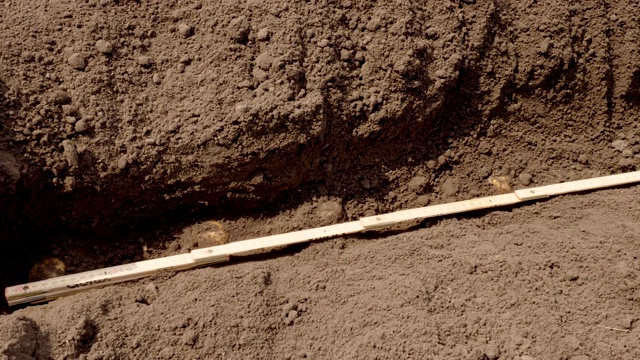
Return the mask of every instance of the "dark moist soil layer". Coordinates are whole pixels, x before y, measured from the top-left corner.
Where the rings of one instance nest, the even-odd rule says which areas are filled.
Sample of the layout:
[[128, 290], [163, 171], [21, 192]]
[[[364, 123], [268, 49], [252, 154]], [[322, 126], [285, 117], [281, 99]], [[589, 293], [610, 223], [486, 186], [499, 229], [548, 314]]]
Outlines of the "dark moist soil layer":
[[[0, 286], [25, 282], [34, 263], [48, 256], [60, 257], [70, 273], [179, 253], [211, 243], [201, 237], [206, 220], [220, 220], [232, 241], [350, 220], [377, 213], [494, 194], [489, 176], [507, 175], [515, 189], [634, 170], [640, 160], [640, 9], [635, 1], [571, 1], [275, 1], [159, 2], [107, 1], [49, 2], [9, 0], [0, 7]], [[0, 354], [11, 359], [48, 358], [382, 358], [557, 359], [638, 358], [637, 308], [640, 288], [636, 224], [637, 187], [563, 198], [516, 209], [427, 223], [430, 227], [389, 237], [339, 239], [252, 257], [230, 267], [205, 269], [94, 291], [0, 317]]]

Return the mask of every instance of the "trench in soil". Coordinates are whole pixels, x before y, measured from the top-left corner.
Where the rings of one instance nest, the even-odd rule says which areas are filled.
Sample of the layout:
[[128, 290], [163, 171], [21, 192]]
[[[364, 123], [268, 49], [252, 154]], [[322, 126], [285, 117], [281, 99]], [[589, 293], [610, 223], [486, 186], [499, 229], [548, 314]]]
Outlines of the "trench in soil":
[[[29, 272], [38, 261], [53, 256], [61, 259], [67, 267], [67, 273], [74, 273], [186, 252], [175, 244], [198, 235], [198, 225], [210, 220], [221, 221], [229, 235], [230, 241], [234, 241], [315, 227], [321, 222], [318, 207], [324, 202], [337, 200], [341, 207], [364, 205], [378, 213], [406, 208], [385, 199], [386, 195], [398, 186], [392, 181], [377, 183], [374, 190], [364, 192], [356, 186], [354, 193], [344, 191], [360, 183], [360, 179], [383, 178], [383, 172], [396, 171], [411, 173], [415, 165], [437, 160], [452, 141], [468, 136], [471, 130], [482, 135], [483, 123], [472, 103], [462, 100], [467, 96], [466, 91], [476, 91], [471, 84], [476, 84], [478, 75], [463, 69], [459, 82], [466, 84], [466, 90], [460, 89], [460, 96], [449, 100], [433, 121], [420, 128], [393, 129], [398, 135], [391, 140], [368, 139], [362, 144], [344, 144], [338, 139], [336, 144], [328, 145], [340, 160], [334, 165], [345, 175], [339, 178], [343, 183], [331, 183], [332, 189], [342, 189], [340, 196], [325, 193], [326, 180], [320, 179], [300, 184], [297, 188], [283, 191], [277, 195], [266, 194], [246, 208], [237, 203], [219, 207], [178, 208], [167, 211], [154, 211], [161, 216], [131, 223], [125, 219], [117, 221], [114, 227], [102, 226], [97, 230], [91, 229], [64, 228], [64, 219], [32, 218], [30, 222], [11, 228], [6, 240], [8, 250], [0, 254], [0, 283], [2, 287], [28, 282]], [[297, 252], [308, 245], [302, 244], [275, 251], [273, 256]], [[354, 220], [359, 217], [355, 212], [350, 218], [345, 211], [338, 222]], [[45, 202], [36, 212], [40, 214], [47, 213]], [[363, 150], [359, 153], [350, 152], [344, 145]], [[485, 184], [477, 185], [485, 191], [494, 191]], [[452, 170], [448, 165], [439, 169], [443, 173]], [[463, 216], [481, 216], [484, 212]], [[426, 226], [422, 223], [409, 228]], [[10, 311], [4, 305], [3, 311]], [[462, 200], [466, 194], [460, 194]]]

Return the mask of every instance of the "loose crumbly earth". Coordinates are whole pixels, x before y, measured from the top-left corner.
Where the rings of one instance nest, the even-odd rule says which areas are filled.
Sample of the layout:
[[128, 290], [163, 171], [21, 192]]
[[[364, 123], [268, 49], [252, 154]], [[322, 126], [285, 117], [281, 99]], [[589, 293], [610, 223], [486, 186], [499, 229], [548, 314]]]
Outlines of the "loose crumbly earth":
[[[54, 1], [8, 1], [0, 6], [0, 284], [26, 282], [31, 267], [44, 258], [57, 257], [73, 272], [178, 253], [219, 240], [202, 238], [209, 220], [221, 221], [231, 241], [355, 219], [371, 214], [496, 193], [491, 178], [516, 188], [635, 170], [640, 157], [640, 8], [635, 1], [361, 1]], [[507, 211], [450, 219], [401, 235], [339, 239], [252, 257], [226, 268], [205, 269], [94, 291], [0, 316], [0, 355], [10, 358], [366, 358], [561, 359], [638, 358], [640, 269], [636, 223], [638, 187], [552, 200]]]
[[121, 359], [450, 359], [638, 359], [640, 355], [640, 259], [638, 187], [556, 198], [545, 202], [470, 217], [445, 219], [430, 227], [396, 235], [341, 238], [276, 253], [245, 258], [225, 267], [200, 269], [92, 291], [20, 310], [0, 318], [0, 352], [8, 359], [52, 358]]

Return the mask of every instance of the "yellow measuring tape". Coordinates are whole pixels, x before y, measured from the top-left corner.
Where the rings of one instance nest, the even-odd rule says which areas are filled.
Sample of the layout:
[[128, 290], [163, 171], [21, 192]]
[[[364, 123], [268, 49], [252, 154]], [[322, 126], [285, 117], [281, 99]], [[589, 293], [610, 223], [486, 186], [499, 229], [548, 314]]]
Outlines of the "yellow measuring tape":
[[211, 247], [193, 250], [189, 253], [106, 268], [8, 287], [4, 290], [8, 305], [43, 302], [89, 289], [120, 282], [142, 278], [166, 270], [179, 271], [228, 261], [230, 256], [248, 252], [361, 232], [404, 222], [509, 205], [562, 194], [605, 188], [640, 182], [640, 171], [632, 172], [518, 190], [511, 193], [405, 210], [362, 218], [356, 221], [235, 242]]

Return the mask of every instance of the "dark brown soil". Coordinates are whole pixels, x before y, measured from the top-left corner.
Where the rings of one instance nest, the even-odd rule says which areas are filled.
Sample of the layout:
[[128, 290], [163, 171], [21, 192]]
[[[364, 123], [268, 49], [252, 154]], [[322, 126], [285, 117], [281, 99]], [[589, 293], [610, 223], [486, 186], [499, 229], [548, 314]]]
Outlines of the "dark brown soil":
[[[640, 157], [640, 8], [632, 1], [345, 1], [245, 1], [149, 2], [118, 1], [48, 2], [9, 0], [0, 9], [0, 286], [26, 281], [33, 264], [54, 255], [72, 272], [177, 253], [208, 243], [199, 234], [210, 219], [219, 220], [234, 240], [349, 220], [376, 213], [492, 194], [491, 176], [508, 176], [515, 188], [635, 170]], [[448, 219], [401, 235], [338, 239], [249, 258], [228, 267], [203, 269], [85, 293], [0, 317], [0, 354], [9, 358], [376, 358], [560, 359], [639, 358], [637, 309], [640, 298], [636, 187], [560, 198], [507, 211]]]
[[73, 358], [84, 355], [88, 359], [210, 358], [231, 359], [370, 359], [488, 359], [637, 359], [640, 355], [639, 308], [640, 304], [639, 207], [634, 199], [640, 196], [640, 187], [558, 198], [508, 211], [498, 211], [473, 217], [445, 219], [428, 228], [392, 236], [343, 238], [293, 249], [267, 257], [249, 257], [226, 267], [201, 269], [93, 291], [20, 310], [0, 318], [0, 351], [9, 358]]

